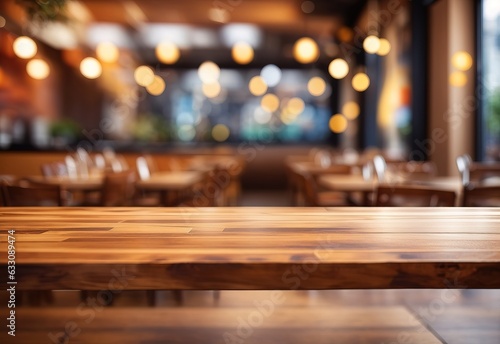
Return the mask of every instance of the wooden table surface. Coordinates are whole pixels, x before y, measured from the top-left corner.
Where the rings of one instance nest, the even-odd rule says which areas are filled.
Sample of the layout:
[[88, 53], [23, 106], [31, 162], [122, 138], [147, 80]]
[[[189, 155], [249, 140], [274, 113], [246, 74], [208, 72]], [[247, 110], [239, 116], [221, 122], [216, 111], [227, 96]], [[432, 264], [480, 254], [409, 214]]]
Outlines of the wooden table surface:
[[[352, 192], [369, 192], [374, 191], [379, 184], [376, 178], [369, 180], [365, 180], [361, 175], [342, 175], [328, 174], [319, 177], [319, 183], [323, 186], [333, 191]], [[460, 179], [457, 177], [434, 177], [422, 179], [412, 179], [401, 177], [396, 177], [392, 179], [388, 179], [389, 182], [383, 185], [402, 185], [406, 184], [415, 185], [419, 185], [423, 187], [435, 188], [440, 190], [453, 191], [458, 194], [461, 190], [462, 186]]]
[[71, 178], [67, 176], [56, 176], [52, 177], [36, 176], [30, 176], [26, 178], [29, 180], [38, 183], [52, 185], [59, 185], [62, 189], [72, 191], [89, 191], [100, 190], [102, 186], [104, 178], [101, 174], [97, 176], [90, 176], [86, 178]]
[[171, 172], [158, 172], [153, 174], [150, 178], [142, 180], [138, 180], [136, 184], [140, 188], [148, 190], [181, 190], [186, 189], [201, 181], [203, 177], [203, 172], [195, 171], [173, 171]]
[[[18, 289], [100, 289], [113, 287], [119, 279], [121, 288], [130, 289], [314, 289], [387, 288], [500, 288], [500, 210], [491, 208], [268, 208], [0, 208], [1, 247], [6, 251], [7, 231], [14, 228], [16, 241], [16, 277]], [[7, 277], [6, 252], [0, 258], [2, 284]]]

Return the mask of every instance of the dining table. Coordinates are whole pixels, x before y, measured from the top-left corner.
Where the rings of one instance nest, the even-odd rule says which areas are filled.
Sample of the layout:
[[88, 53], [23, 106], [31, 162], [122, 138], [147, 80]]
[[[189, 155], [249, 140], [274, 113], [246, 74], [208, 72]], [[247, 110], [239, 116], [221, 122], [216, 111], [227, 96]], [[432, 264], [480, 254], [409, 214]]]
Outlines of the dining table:
[[199, 171], [165, 171], [161, 172], [154, 172], [149, 178], [138, 180], [136, 183], [136, 187], [140, 190], [152, 192], [160, 192], [161, 194], [162, 204], [166, 206], [172, 206], [178, 201], [181, 194], [183, 192], [190, 189], [198, 183], [202, 182], [205, 177], [207, 172]]
[[365, 178], [361, 175], [347, 175], [325, 174], [318, 177], [318, 183], [323, 187], [331, 191], [335, 191], [348, 193], [357, 192], [362, 193], [365, 206], [370, 205], [369, 198], [369, 194], [375, 192], [378, 186], [414, 185], [431, 188], [444, 191], [452, 191], [456, 193], [458, 199], [461, 195], [463, 187], [459, 176], [450, 176], [438, 177], [432, 176], [413, 178], [409, 175], [392, 175], [386, 176], [385, 180], [381, 182], [376, 178]]
[[413, 208], [345, 207], [325, 208], [321, 207], [169, 208], [118, 208], [0, 207], [0, 240], [5, 251], [10, 243], [12, 255], [0, 254], [1, 282], [6, 284], [8, 259], [15, 259], [15, 275], [8, 281], [20, 290], [108, 290], [119, 287], [123, 290], [282, 290], [431, 288], [473, 288], [500, 289], [500, 210], [493, 208]]
[[97, 175], [91, 175], [83, 177], [57, 176], [30, 176], [26, 177], [27, 180], [38, 184], [55, 185], [59, 186], [63, 190], [74, 192], [78, 192], [99, 191], [102, 187], [104, 179], [104, 174], [99, 174]]

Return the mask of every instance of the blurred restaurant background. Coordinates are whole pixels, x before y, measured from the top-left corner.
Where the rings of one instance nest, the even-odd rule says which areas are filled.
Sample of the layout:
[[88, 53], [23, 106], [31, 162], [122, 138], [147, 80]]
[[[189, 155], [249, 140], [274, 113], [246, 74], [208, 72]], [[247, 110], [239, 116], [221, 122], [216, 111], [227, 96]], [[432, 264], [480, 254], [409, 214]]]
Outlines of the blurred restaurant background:
[[308, 161], [325, 168], [335, 163], [356, 165], [358, 172], [378, 154], [388, 162], [429, 161], [434, 176], [456, 176], [460, 173], [455, 160], [462, 155], [475, 162], [500, 160], [500, 68], [497, 63], [500, 49], [500, 7], [495, 0], [419, 0], [339, 0], [331, 1], [271, 0], [170, 1], [74, 0], [43, 1], [13, 0], [0, 3], [0, 174], [15, 177], [63, 175], [84, 176], [105, 171], [135, 170], [139, 178], [137, 157], [146, 159], [148, 171], [177, 171], [226, 157], [236, 158], [238, 186], [241, 190], [285, 190], [290, 184], [290, 161]]

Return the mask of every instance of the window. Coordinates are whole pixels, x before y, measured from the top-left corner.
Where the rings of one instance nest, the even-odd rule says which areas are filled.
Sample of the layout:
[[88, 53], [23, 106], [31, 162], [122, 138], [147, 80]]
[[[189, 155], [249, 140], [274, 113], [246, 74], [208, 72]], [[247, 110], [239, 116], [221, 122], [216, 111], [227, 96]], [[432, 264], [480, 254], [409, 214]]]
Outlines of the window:
[[480, 78], [483, 90], [482, 105], [482, 117], [480, 141], [481, 150], [480, 154], [486, 160], [500, 161], [500, 62], [500, 2], [497, 0], [483, 0], [482, 4], [481, 15], [482, 30], [481, 34], [482, 58], [482, 68]]

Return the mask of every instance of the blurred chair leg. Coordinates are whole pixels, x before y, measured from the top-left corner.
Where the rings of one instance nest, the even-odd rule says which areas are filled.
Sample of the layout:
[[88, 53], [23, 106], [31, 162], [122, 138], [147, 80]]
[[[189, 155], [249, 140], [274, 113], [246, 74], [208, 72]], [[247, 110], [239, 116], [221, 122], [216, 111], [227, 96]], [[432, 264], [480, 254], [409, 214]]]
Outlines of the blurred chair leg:
[[174, 299], [175, 299], [177, 305], [180, 306], [183, 304], [183, 295], [181, 290], [173, 290]]
[[147, 300], [148, 304], [150, 307], [154, 307], [156, 304], [156, 291], [152, 290], [148, 290], [147, 293]]

